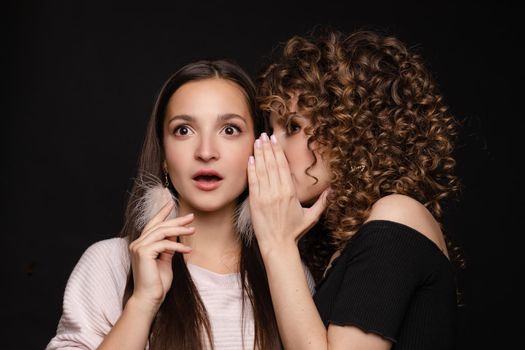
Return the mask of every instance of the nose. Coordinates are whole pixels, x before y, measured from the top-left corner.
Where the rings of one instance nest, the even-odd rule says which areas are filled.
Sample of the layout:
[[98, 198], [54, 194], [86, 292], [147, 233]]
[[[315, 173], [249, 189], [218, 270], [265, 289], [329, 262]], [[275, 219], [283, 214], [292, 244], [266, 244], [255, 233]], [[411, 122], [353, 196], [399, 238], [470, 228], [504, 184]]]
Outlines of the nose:
[[199, 139], [199, 142], [195, 150], [195, 159], [207, 162], [219, 159], [219, 152], [212, 138], [207, 136], [204, 136]]

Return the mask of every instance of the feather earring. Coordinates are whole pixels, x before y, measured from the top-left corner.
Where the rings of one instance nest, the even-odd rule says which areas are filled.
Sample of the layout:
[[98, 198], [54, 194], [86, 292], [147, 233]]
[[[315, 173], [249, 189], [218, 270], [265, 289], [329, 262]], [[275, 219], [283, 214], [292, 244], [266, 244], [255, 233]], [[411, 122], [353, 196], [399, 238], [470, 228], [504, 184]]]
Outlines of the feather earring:
[[139, 186], [144, 188], [143, 196], [136, 201], [137, 221], [137, 227], [141, 232], [148, 222], [159, 212], [162, 207], [168, 203], [168, 201], [173, 200], [175, 204], [167, 219], [172, 219], [177, 217], [178, 211], [178, 201], [168, 188], [163, 186], [159, 181], [155, 179], [141, 182]]
[[254, 231], [251, 220], [251, 214], [249, 204], [249, 197], [247, 197], [241, 204], [236, 207], [234, 218], [234, 222], [236, 230], [239, 235], [244, 242], [246, 246], [250, 246], [252, 242], [254, 235]]

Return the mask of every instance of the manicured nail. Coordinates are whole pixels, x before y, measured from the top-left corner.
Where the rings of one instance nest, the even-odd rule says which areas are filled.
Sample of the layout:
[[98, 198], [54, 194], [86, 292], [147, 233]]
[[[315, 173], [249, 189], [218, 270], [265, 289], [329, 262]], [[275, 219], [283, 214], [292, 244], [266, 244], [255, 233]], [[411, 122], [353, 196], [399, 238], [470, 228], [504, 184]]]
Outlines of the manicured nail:
[[263, 142], [265, 142], [269, 141], [268, 135], [267, 134], [263, 132], [261, 135], [261, 140], [262, 138]]
[[258, 150], [259, 149], [261, 148], [261, 142], [258, 138], [255, 142], [255, 146]]
[[249, 164], [253, 165], [255, 163], [254, 156], [250, 156], [249, 159]]
[[270, 138], [272, 143], [275, 144], [277, 144], [277, 139], [275, 135], [273, 133]]

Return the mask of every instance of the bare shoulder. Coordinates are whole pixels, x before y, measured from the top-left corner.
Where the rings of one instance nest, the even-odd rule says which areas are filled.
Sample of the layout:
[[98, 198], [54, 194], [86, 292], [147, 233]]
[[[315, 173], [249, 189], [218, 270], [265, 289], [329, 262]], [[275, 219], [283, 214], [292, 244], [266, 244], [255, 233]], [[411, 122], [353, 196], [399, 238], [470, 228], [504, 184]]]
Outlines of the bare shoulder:
[[381, 198], [373, 205], [369, 217], [366, 221], [379, 220], [387, 220], [403, 224], [416, 230], [431, 240], [446, 254], [446, 246], [442, 232], [439, 224], [436, 220], [424, 205], [416, 200], [408, 196], [399, 194], [393, 194]]

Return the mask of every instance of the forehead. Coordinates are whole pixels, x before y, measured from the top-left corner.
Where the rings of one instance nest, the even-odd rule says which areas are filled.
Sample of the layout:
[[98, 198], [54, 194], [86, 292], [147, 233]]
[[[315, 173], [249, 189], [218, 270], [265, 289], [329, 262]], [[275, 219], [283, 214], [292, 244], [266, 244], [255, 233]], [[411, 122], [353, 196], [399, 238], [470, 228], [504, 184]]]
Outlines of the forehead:
[[251, 116], [245, 92], [236, 84], [228, 80], [217, 78], [189, 82], [184, 84], [176, 90], [170, 98], [166, 107], [167, 114], [184, 114], [197, 116], [201, 115], [235, 113], [249, 118]]

